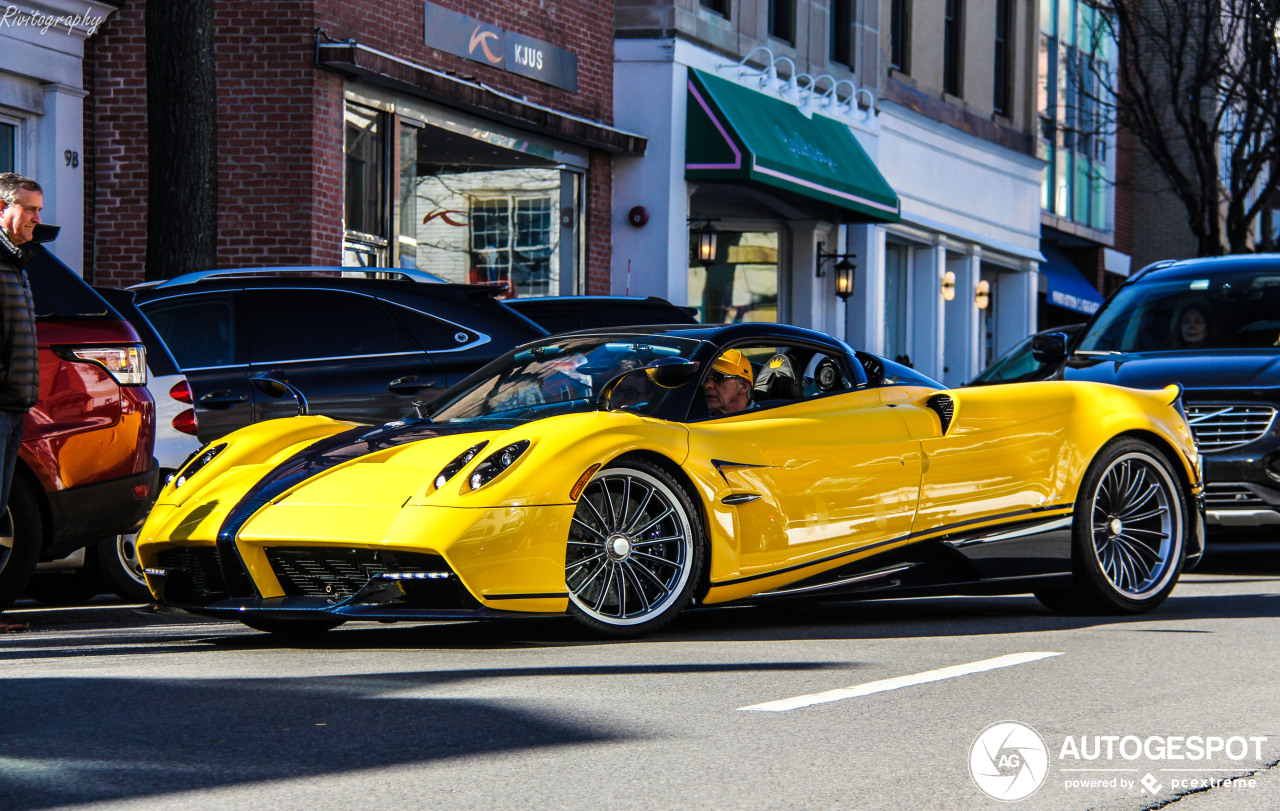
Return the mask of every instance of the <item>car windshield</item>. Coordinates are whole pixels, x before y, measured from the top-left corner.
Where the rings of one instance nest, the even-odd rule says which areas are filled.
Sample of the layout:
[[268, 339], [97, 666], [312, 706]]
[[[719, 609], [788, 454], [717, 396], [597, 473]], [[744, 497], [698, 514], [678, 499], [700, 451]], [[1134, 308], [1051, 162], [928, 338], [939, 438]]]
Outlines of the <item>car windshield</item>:
[[1078, 354], [1101, 354], [1196, 349], [1212, 350], [1280, 347], [1280, 270], [1272, 269], [1197, 276], [1186, 275], [1165, 279], [1156, 278], [1124, 288], [1104, 307], [1076, 348]]
[[[642, 368], [662, 359], [690, 359], [701, 341], [665, 336], [594, 335], [550, 340], [524, 348], [497, 361], [464, 390], [454, 396], [430, 416], [437, 423], [460, 423], [482, 421], [525, 422], [554, 415], [594, 410], [604, 386], [623, 373]], [[671, 391], [657, 386], [644, 372], [636, 372], [623, 379], [610, 395], [608, 407], [651, 415]]]

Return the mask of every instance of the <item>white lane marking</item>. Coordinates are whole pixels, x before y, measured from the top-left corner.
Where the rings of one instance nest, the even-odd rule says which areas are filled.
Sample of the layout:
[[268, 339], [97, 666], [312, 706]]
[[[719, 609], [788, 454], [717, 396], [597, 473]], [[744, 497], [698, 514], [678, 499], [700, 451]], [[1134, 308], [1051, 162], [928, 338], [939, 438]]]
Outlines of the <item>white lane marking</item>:
[[1064, 654], [1060, 652], [1024, 652], [903, 676], [880, 680], [814, 694], [779, 700], [738, 708], [741, 711], [755, 711], [780, 712], [882, 692], [1027, 663]]

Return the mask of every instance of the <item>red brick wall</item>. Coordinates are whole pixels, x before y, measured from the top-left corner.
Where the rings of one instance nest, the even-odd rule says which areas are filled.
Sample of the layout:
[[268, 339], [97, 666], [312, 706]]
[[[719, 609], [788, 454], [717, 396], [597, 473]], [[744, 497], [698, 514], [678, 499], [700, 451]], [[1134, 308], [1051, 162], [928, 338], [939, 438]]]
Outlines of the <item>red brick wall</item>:
[[[436, 70], [450, 70], [545, 106], [608, 123], [612, 120], [612, 3], [580, 0], [536, 8], [523, 0], [497, 0], [482, 5], [454, 0], [439, 3], [504, 28], [556, 44], [578, 55], [578, 93], [574, 93], [424, 47], [423, 4], [417, 0], [218, 0], [216, 8], [219, 118], [219, 266], [340, 263], [343, 204], [343, 77], [314, 67], [316, 29], [336, 39], [349, 39]], [[145, 79], [144, 0], [122, 0], [121, 7], [94, 37], [86, 59], [86, 86], [91, 89], [86, 126], [86, 275], [99, 284], [121, 285], [142, 281], [146, 244], [147, 131]], [[586, 223], [588, 291], [608, 292], [611, 164], [608, 154], [591, 153]]]

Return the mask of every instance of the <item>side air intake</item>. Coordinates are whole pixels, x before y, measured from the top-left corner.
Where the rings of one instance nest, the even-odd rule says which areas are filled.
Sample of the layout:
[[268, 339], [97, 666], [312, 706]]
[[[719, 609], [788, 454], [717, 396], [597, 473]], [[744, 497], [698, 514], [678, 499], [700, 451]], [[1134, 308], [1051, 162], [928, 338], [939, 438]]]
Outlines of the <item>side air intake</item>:
[[933, 396], [926, 402], [926, 406], [936, 412], [940, 418], [942, 431], [945, 434], [949, 428], [952, 418], [954, 405], [952, 399], [948, 396], [944, 394], [938, 394]]

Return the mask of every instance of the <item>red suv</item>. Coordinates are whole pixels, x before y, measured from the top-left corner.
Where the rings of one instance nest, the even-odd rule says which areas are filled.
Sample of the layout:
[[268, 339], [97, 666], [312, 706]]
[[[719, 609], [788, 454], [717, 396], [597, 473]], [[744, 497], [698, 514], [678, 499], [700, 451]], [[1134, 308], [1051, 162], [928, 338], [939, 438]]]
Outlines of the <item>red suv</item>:
[[39, 400], [27, 416], [10, 498], [8, 520], [0, 520], [0, 609], [7, 606], [22, 593], [38, 561], [62, 558], [111, 535], [132, 530], [143, 520], [156, 492], [157, 467], [153, 455], [156, 407], [146, 385], [145, 350], [134, 329], [79, 277], [53, 255], [44, 251], [27, 269], [35, 299], [40, 373]]

